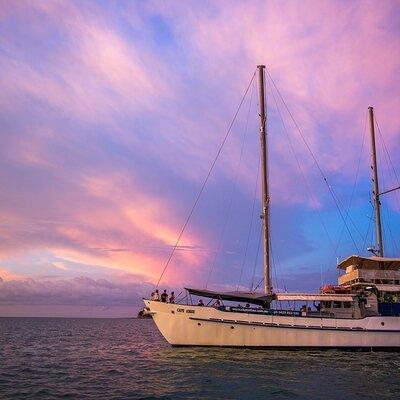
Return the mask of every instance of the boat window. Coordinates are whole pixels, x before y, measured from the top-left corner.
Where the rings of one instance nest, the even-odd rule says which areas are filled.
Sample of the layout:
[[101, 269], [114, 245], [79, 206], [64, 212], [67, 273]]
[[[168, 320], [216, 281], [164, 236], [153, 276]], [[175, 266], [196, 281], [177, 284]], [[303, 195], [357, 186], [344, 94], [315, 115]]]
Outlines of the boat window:
[[341, 308], [341, 302], [339, 301], [334, 301], [333, 304], [333, 308]]
[[322, 304], [324, 308], [331, 308], [331, 301], [323, 301]]
[[346, 308], [351, 308], [351, 302], [346, 301], [344, 302], [343, 303], [343, 307]]

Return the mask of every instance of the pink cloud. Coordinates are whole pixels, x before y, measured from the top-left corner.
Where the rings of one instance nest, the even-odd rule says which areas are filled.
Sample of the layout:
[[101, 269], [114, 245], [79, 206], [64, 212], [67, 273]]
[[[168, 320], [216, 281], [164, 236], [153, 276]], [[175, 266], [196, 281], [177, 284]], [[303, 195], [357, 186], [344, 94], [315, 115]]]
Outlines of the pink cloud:
[[[71, 3], [52, 2], [48, 4], [34, 3], [27, 7], [11, 7], [10, 14], [30, 22], [38, 38], [48, 40], [48, 31], [49, 25], [62, 34], [69, 45], [62, 47], [62, 51], [57, 49], [44, 61], [46, 68], [38, 68], [29, 63], [5, 54], [2, 63], [2, 94], [0, 98], [1, 104], [11, 109], [20, 102], [24, 96], [31, 96], [39, 101], [43, 101], [68, 115], [73, 115], [81, 120], [96, 121], [103, 118], [112, 123], [111, 115], [119, 111], [122, 104], [125, 112], [152, 111], [160, 99], [171, 99], [174, 95], [174, 91], [169, 85], [168, 72], [160, 60], [146, 49], [134, 46], [109, 27], [103, 17], [95, 7], [89, 15]], [[8, 37], [2, 39], [5, 48], [11, 48]], [[148, 69], [148, 65], [153, 65], [153, 70]]]
[[[397, 33], [391, 25], [395, 3], [356, 2], [351, 4], [336, 2], [268, 2], [170, 3], [148, 2], [138, 11], [133, 4], [120, 14], [107, 14], [97, 3], [81, 6], [77, 3], [55, 2], [14, 3], [0, 10], [3, 23], [12, 15], [36, 41], [49, 46], [44, 48], [35, 43], [25, 48], [12, 27], [6, 25], [0, 43], [5, 50], [0, 59], [0, 106], [12, 122], [2, 128], [0, 158], [12, 166], [12, 171], [3, 170], [6, 189], [1, 205], [1, 254], [9, 279], [13, 279], [13, 264], [43, 248], [66, 262], [57, 261], [50, 267], [66, 273], [70, 263], [81, 263], [114, 271], [114, 277], [132, 273], [143, 281], [156, 281], [198, 189], [214, 156], [242, 94], [257, 64], [266, 64], [324, 169], [333, 178], [340, 175], [346, 185], [353, 179], [367, 106], [375, 104], [378, 120], [391, 149], [399, 147], [399, 77], [400, 57]], [[301, 187], [301, 179], [282, 131], [274, 125], [269, 137], [274, 160], [271, 169], [273, 202], [282, 206], [299, 205], [321, 209], [326, 206], [323, 184], [288, 115], [283, 113], [301, 164], [317, 194], [314, 202]], [[191, 226], [181, 242], [166, 282], [182, 282], [198, 278], [197, 273], [209, 268], [209, 259], [216, 247], [210, 224], [199, 228]], [[211, 180], [216, 185], [234, 179], [247, 110], [246, 103]], [[248, 196], [252, 196], [257, 166], [257, 122], [249, 127], [249, 137], [237, 187]], [[150, 41], [148, 19], [155, 15], [164, 17], [172, 29], [175, 48], [171, 50]], [[180, 182], [169, 189], [165, 182], [167, 176]], [[227, 202], [214, 193], [210, 204]], [[398, 165], [399, 154], [392, 152], [393, 161]], [[269, 85], [268, 103], [274, 106]], [[252, 115], [257, 118], [255, 100]], [[29, 187], [29, 178], [38, 186]], [[40, 262], [46, 266], [46, 256]]]
[[[374, 2], [357, 2], [350, 5], [346, 3], [309, 1], [301, 3], [286, 2], [242, 3], [229, 4], [221, 3], [206, 8], [178, 5], [162, 9], [166, 16], [175, 22], [185, 14], [186, 24], [179, 24], [179, 30], [187, 50], [198, 64], [201, 73], [210, 77], [210, 85], [217, 85], [231, 94], [232, 88], [239, 91], [255, 66], [260, 63], [265, 63], [285, 98], [324, 170], [328, 173], [338, 174], [349, 181], [353, 180], [363, 133], [367, 106], [374, 105], [389, 148], [394, 149], [399, 145], [400, 122], [396, 110], [400, 108], [399, 89], [400, 49], [398, 45], [398, 33], [390, 26], [396, 3], [386, 2], [381, 4], [378, 11]], [[291, 156], [286, 140], [275, 131], [270, 130], [270, 141], [276, 144], [272, 151], [277, 151], [286, 168], [275, 168], [273, 184], [274, 199], [280, 202], [308, 203], [307, 196], [298, 193], [296, 182], [299, 176], [294, 163], [286, 163], [286, 159]], [[287, 114], [283, 113], [291, 135], [295, 139], [296, 149], [306, 174], [312, 175], [316, 169]], [[396, 152], [391, 151], [397, 165], [400, 160]], [[362, 176], [368, 176], [368, 168], [362, 168]], [[275, 106], [272, 98], [269, 94], [269, 105]], [[382, 174], [387, 173], [382, 165]], [[368, 161], [368, 151], [364, 158]], [[326, 127], [324, 132], [321, 125]]]

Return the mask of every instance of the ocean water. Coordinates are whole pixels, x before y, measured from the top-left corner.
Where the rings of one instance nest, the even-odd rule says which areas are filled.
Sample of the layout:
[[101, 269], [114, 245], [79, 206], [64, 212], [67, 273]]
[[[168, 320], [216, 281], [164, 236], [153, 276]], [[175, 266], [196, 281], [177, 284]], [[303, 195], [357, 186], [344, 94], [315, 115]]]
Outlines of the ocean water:
[[126, 319], [68, 319], [46, 318], [0, 318], [0, 399], [242, 399], [400, 399], [400, 353], [380, 352], [310, 351], [293, 351], [217, 348], [172, 347], [167, 344], [157, 330], [152, 320]]

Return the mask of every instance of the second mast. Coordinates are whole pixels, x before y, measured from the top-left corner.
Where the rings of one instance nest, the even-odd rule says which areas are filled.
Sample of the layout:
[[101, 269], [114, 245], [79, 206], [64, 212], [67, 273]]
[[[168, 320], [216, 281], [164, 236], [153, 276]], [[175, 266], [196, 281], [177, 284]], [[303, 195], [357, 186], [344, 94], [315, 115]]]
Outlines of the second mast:
[[384, 253], [382, 235], [381, 219], [380, 208], [380, 198], [378, 178], [378, 171], [376, 150], [375, 135], [375, 130], [374, 111], [372, 106], [368, 107], [370, 126], [371, 150], [371, 166], [373, 189], [373, 197], [375, 212], [376, 235], [377, 245], [377, 255], [380, 257], [384, 257]]

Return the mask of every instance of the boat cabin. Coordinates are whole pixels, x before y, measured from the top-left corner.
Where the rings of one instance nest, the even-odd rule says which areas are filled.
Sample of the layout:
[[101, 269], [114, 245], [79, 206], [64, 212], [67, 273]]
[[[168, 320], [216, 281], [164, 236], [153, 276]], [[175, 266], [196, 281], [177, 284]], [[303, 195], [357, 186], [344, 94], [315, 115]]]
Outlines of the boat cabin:
[[309, 310], [311, 307], [301, 309], [302, 316], [317, 316], [341, 318], [362, 318], [366, 313], [366, 303], [364, 299], [355, 294], [346, 293], [322, 293], [318, 294], [298, 293], [276, 293], [276, 299], [280, 301], [297, 302], [306, 302], [306, 304], [312, 303], [314, 309]]
[[363, 293], [367, 296], [373, 298], [375, 295], [377, 299], [377, 312], [381, 315], [400, 315], [400, 258], [372, 257], [362, 257], [353, 255], [340, 262], [337, 268], [345, 272], [338, 278], [339, 287], [348, 289], [352, 292]]

